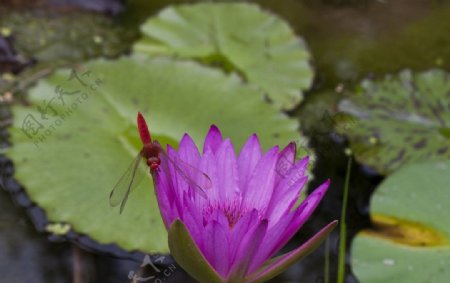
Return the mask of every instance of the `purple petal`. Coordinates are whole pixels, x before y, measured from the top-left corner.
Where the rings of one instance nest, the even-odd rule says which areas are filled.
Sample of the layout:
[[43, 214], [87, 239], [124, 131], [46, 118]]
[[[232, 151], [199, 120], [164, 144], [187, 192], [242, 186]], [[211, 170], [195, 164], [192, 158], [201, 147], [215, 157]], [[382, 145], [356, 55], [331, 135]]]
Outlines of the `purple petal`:
[[266, 233], [267, 229], [268, 223], [266, 219], [264, 219], [253, 229], [246, 234], [242, 236], [238, 250], [229, 274], [228, 276], [232, 279], [234, 278], [237, 280], [229, 280], [232, 282], [237, 282], [246, 275], [249, 268], [254, 255], [261, 247], [261, 243]]
[[294, 217], [294, 213], [289, 213], [291, 214], [286, 215], [282, 218], [268, 230], [265, 237], [262, 242], [261, 247], [255, 255], [252, 261], [249, 271], [251, 273], [258, 269], [268, 258], [278, 251], [278, 250], [274, 252], [273, 248], [280, 238], [282, 238], [286, 230], [289, 226]]
[[296, 249], [290, 252], [276, 258], [272, 259], [268, 262], [268, 266], [261, 270], [247, 277], [245, 282], [251, 283], [258, 282], [264, 282], [278, 275], [286, 270], [290, 266], [298, 260], [306, 256], [317, 248], [334, 228], [336, 227], [338, 221], [333, 221], [323, 228], [315, 235], [302, 245]]
[[278, 158], [278, 146], [271, 149], [261, 158], [256, 166], [248, 185], [245, 189], [243, 202], [245, 207], [252, 207], [257, 209], [261, 212], [266, 208], [269, 202], [273, 192], [274, 187], [275, 175], [275, 170], [276, 162]]
[[253, 134], [246, 142], [241, 150], [238, 158], [239, 186], [240, 189], [246, 188], [251, 177], [255, 167], [261, 157], [261, 147], [257, 135]]
[[154, 182], [155, 192], [158, 203], [159, 209], [164, 223], [167, 229], [169, 229], [173, 221], [177, 218], [179, 218], [179, 215], [177, 207], [173, 194], [172, 188], [167, 184], [167, 178], [160, 173], [159, 176], [154, 178]]
[[281, 218], [279, 223], [275, 224], [267, 233], [268, 237], [265, 238], [262, 244], [265, 248], [259, 250], [251, 267], [249, 272], [254, 272], [263, 262], [272, 256], [282, 248], [292, 237], [308, 219], [310, 217], [314, 210], [321, 200], [329, 185], [329, 179], [325, 183], [320, 186], [312, 193], [308, 197], [294, 212], [285, 215]]
[[223, 140], [221, 133], [217, 126], [213, 125], [212, 124], [207, 135], [205, 139], [203, 151], [204, 153], [209, 148], [211, 149], [213, 153], [215, 153], [221, 144]]
[[243, 236], [247, 234], [250, 231], [254, 229], [254, 226], [258, 225], [259, 221], [259, 214], [257, 210], [253, 209], [242, 216], [233, 227], [231, 230], [230, 243], [230, 266], [235, 262], [236, 254], [241, 242]]
[[282, 211], [290, 210], [292, 206], [297, 200], [307, 180], [305, 174], [307, 166], [309, 161], [309, 157], [306, 157], [296, 162], [288, 171], [281, 172], [283, 171], [277, 171], [278, 183], [276, 182], [275, 188], [272, 196], [268, 206], [268, 210], [267, 215], [271, 215], [274, 211], [278, 211], [275, 215], [271, 216], [275, 219], [279, 216]]
[[301, 227], [309, 218], [312, 214], [324, 195], [330, 183], [328, 179], [327, 181], [317, 188], [314, 192], [310, 194], [302, 204], [298, 207], [294, 213], [293, 220], [282, 236], [273, 248], [273, 253], [274, 253], [283, 247]]
[[225, 228], [221, 224], [216, 221], [213, 221], [205, 227], [205, 235], [206, 239], [205, 244], [206, 248], [204, 254], [208, 261], [221, 276], [224, 277], [227, 275], [229, 267], [228, 259], [229, 257], [229, 240], [225, 231]]
[[168, 161], [164, 158], [161, 159], [161, 164], [157, 171], [154, 175], [154, 184], [156, 196], [158, 200], [158, 204], [165, 224], [170, 226], [174, 219], [180, 217], [182, 210], [182, 205], [178, 195], [178, 192], [176, 188], [174, 183], [174, 179], [170, 171]]
[[[182, 175], [180, 175], [177, 168], [176, 168], [174, 163], [168, 160], [167, 161], [167, 167], [168, 169], [167, 174], [170, 179], [171, 179], [175, 193], [178, 197], [182, 198], [183, 192], [188, 191], [189, 186], [184, 179]], [[170, 160], [175, 160], [179, 159], [178, 153], [169, 145], [167, 147], [167, 155]]]
[[226, 139], [218, 149], [215, 154], [217, 167], [218, 176], [218, 183], [216, 187], [219, 193], [219, 197], [222, 201], [222, 202], [233, 199], [233, 197], [239, 193], [238, 180], [237, 163], [233, 145], [231, 143], [230, 139]]
[[307, 156], [297, 161], [294, 165], [290, 167], [290, 169], [283, 174], [280, 174], [281, 176], [277, 185], [277, 187], [283, 187], [287, 188], [293, 185], [294, 184], [301, 178], [306, 175], [305, 174], [309, 161], [309, 156]]
[[195, 167], [196, 167], [199, 162], [200, 158], [200, 155], [198, 150], [194, 142], [191, 137], [187, 134], [184, 134], [182, 139], [180, 142], [178, 152], [178, 156], [185, 162]]
[[279, 182], [284, 178], [285, 178], [287, 174], [295, 164], [296, 145], [294, 142], [290, 142], [281, 152], [280, 151], [279, 158], [276, 165], [277, 177], [275, 182], [275, 186], [278, 186]]
[[292, 209], [299, 197], [301, 192], [305, 185], [308, 179], [308, 176], [303, 176], [294, 184], [287, 189], [275, 189], [274, 193], [270, 201], [266, 215], [266, 216], [270, 221], [270, 223], [275, 223]]
[[189, 198], [186, 192], [184, 194], [183, 202], [185, 210], [183, 214], [183, 219], [181, 219], [188, 229], [193, 239], [201, 251], [205, 248], [205, 241], [208, 241], [204, 237], [204, 230], [203, 221], [202, 217], [201, 210], [198, 210]]
[[[219, 200], [219, 189], [218, 191], [219, 180], [216, 159], [213, 152], [209, 147], [202, 156], [199, 166], [199, 170], [204, 173], [208, 175], [212, 183], [212, 188], [205, 190], [208, 197], [209, 201], [214, 201]], [[205, 199], [201, 197], [197, 197], [199, 203], [204, 203]]]
[[168, 243], [171, 254], [180, 265], [185, 270], [198, 281], [203, 282], [220, 283], [225, 281], [214, 269], [199, 249], [189, 232], [184, 223], [183, 223], [178, 219], [176, 219], [168, 231]]

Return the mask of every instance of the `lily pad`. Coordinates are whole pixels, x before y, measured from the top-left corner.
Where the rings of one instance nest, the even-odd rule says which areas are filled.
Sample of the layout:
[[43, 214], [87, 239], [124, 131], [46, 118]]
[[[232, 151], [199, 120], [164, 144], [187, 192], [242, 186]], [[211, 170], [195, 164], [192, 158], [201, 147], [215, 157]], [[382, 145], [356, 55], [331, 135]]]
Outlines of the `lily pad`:
[[155, 55], [162, 54], [185, 58], [195, 58], [205, 63], [222, 66], [225, 70], [237, 72], [249, 83], [254, 85], [261, 89], [276, 106], [286, 109], [293, 109], [303, 98], [301, 90], [309, 89], [312, 82], [313, 71], [309, 63], [310, 55], [303, 40], [295, 35], [293, 30], [285, 21], [270, 13], [263, 11], [256, 5], [243, 3], [201, 3], [193, 5], [182, 5], [169, 7], [160, 12], [157, 16], [149, 19], [140, 27], [144, 38], [135, 44], [134, 51]]
[[340, 103], [340, 110], [358, 118], [357, 122], [353, 123], [351, 127], [343, 127], [337, 126], [338, 131], [348, 136], [352, 149], [359, 161], [375, 169], [382, 174], [390, 173], [406, 163], [446, 160], [450, 159], [450, 75], [442, 70], [437, 69], [415, 74], [405, 71], [396, 76], [389, 76], [380, 81], [373, 81], [367, 80], [362, 82], [360, 90], [351, 98]]
[[387, 282], [412, 283], [421, 282], [446, 283], [450, 277], [450, 221], [446, 215], [450, 215], [450, 161], [443, 162], [407, 165], [392, 175], [381, 184], [374, 194], [371, 203], [371, 215], [374, 225], [374, 229], [360, 232], [352, 243], [352, 265], [354, 273], [362, 283], [382, 283]]
[[[284, 145], [299, 138], [297, 121], [290, 119], [260, 99], [254, 89], [244, 85], [236, 75], [227, 75], [220, 71], [202, 66], [194, 62], [181, 62], [166, 58], [135, 57], [115, 61], [99, 60], [90, 62], [80, 69], [64, 69], [41, 81], [29, 93], [29, 105], [13, 107], [14, 125], [10, 130], [12, 145], [7, 154], [15, 162], [16, 173], [15, 178], [25, 187], [32, 200], [45, 209], [50, 222], [71, 224], [75, 231], [87, 234], [101, 243], [118, 243], [123, 249], [150, 252], [168, 252], [166, 231], [161, 221], [153, 191], [153, 186], [149, 175], [130, 196], [123, 214], [119, 216], [119, 210], [110, 208], [108, 199], [110, 191], [136, 155], [141, 146], [136, 125], [136, 115], [139, 110], [146, 116], [153, 138], [159, 140], [162, 145], [168, 143], [175, 146], [185, 132], [189, 133], [198, 145], [202, 145], [203, 139], [211, 124], [216, 124], [225, 136], [229, 136], [238, 148], [242, 145], [250, 134], [257, 132], [264, 148], [277, 144]], [[61, 92], [65, 105], [59, 97]]]

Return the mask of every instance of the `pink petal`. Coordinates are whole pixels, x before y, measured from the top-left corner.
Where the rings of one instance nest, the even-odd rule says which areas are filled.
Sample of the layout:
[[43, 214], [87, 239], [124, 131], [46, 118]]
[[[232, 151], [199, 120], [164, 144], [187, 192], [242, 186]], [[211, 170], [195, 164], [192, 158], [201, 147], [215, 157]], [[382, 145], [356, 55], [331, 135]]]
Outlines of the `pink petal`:
[[181, 219], [188, 229], [192, 237], [201, 251], [205, 248], [205, 241], [208, 241], [204, 237], [204, 229], [202, 215], [199, 210], [195, 208], [195, 206], [189, 198], [185, 192], [183, 202], [185, 210], [183, 214], [183, 219]]
[[221, 144], [223, 140], [221, 133], [217, 126], [213, 125], [212, 124], [207, 135], [205, 139], [203, 151], [204, 152], [209, 148], [211, 149], [213, 153], [215, 153]]
[[270, 223], [274, 223], [278, 222], [281, 217], [289, 212], [293, 207], [296, 203], [299, 197], [301, 192], [305, 185], [308, 179], [308, 176], [303, 176], [293, 185], [286, 189], [275, 189], [274, 193], [270, 201], [266, 216], [270, 221]]
[[239, 194], [238, 180], [237, 163], [233, 145], [231, 143], [230, 139], [226, 139], [222, 144], [217, 150], [215, 154], [216, 159], [216, 163], [218, 175], [218, 184], [215, 189], [219, 191], [219, 198], [224, 202], [233, 199], [235, 195]]
[[205, 227], [205, 235], [206, 239], [205, 246], [206, 246], [204, 254], [207, 260], [222, 277], [226, 276], [228, 272], [229, 266], [228, 260], [229, 256], [229, 240], [225, 231], [225, 229], [221, 224], [216, 221], [213, 221]]
[[178, 196], [178, 191], [175, 186], [173, 176], [170, 170], [168, 161], [164, 158], [161, 159], [161, 164], [157, 171], [154, 175], [154, 184], [156, 196], [158, 200], [158, 204], [160, 208], [163, 219], [166, 225], [170, 226], [174, 219], [180, 217], [180, 212], [182, 212], [182, 205], [180, 200]]
[[178, 156], [185, 162], [195, 167], [196, 167], [200, 160], [200, 155], [198, 150], [194, 142], [191, 137], [187, 134], [184, 134], [183, 137], [180, 142], [178, 152]]
[[273, 248], [273, 254], [284, 246], [310, 217], [319, 203], [323, 197], [329, 185], [330, 181], [328, 180], [320, 186], [310, 194], [302, 204], [298, 207], [294, 213], [293, 219], [289, 226], [286, 230], [283, 235], [275, 245]]
[[[305, 174], [307, 166], [309, 161], [309, 157], [305, 157], [294, 164], [286, 171], [277, 171], [278, 183], [276, 182], [275, 188], [272, 196], [268, 206], [268, 210], [267, 215], [272, 215], [271, 218], [275, 219], [286, 210], [290, 210], [292, 206], [297, 200], [307, 180]], [[274, 211], [279, 211], [273, 215]]]
[[281, 273], [298, 260], [306, 256], [317, 248], [329, 234], [337, 225], [337, 221], [333, 221], [323, 228], [305, 243], [296, 249], [290, 252], [270, 260], [265, 268], [256, 272], [252, 274], [247, 277], [245, 282], [251, 283], [262, 282], [267, 281]]
[[158, 204], [162, 219], [167, 229], [169, 229], [172, 223], [175, 219], [179, 217], [177, 206], [174, 199], [173, 193], [173, 189], [168, 185], [166, 176], [162, 174], [158, 174], [158, 176], [154, 178], [154, 185], [156, 197], [158, 201]]
[[251, 177], [255, 167], [261, 157], [261, 147], [257, 135], [253, 134], [246, 142], [241, 150], [238, 158], [239, 186], [240, 189], [246, 188]]
[[[210, 179], [212, 183], [212, 187], [205, 191], [207, 195], [209, 201], [220, 200], [218, 186], [219, 188], [219, 181], [217, 165], [216, 159], [213, 152], [211, 148], [208, 148], [204, 153], [200, 162], [199, 166], [199, 170], [207, 174]], [[202, 197], [198, 197], [198, 203], [203, 204], [206, 200]]]
[[167, 174], [170, 178], [172, 182], [175, 193], [175, 194], [181, 198], [181, 197], [185, 191], [187, 192], [189, 186], [182, 175], [179, 174], [178, 170], [175, 166], [174, 161], [175, 163], [175, 160], [179, 159], [178, 153], [169, 145], [167, 145], [167, 154], [168, 158], [173, 161], [169, 161], [168, 159], [167, 164], [168, 172]]
[[256, 208], [262, 212], [267, 206], [273, 193], [275, 177], [275, 171], [274, 171], [278, 157], [278, 147], [274, 147], [267, 152], [260, 160], [256, 166], [248, 185], [244, 192], [244, 198], [243, 200], [244, 206]]
[[256, 226], [251, 230], [246, 233], [240, 240], [240, 244], [238, 249], [232, 266], [230, 272], [228, 276], [231, 278], [242, 278], [246, 275], [252, 261], [254, 254], [261, 248], [261, 243], [266, 233], [267, 229], [268, 223], [266, 219], [264, 219]]
[[289, 226], [294, 216], [294, 212], [286, 215], [282, 218], [277, 223], [273, 224], [271, 228], [267, 231], [266, 235], [262, 242], [261, 247], [255, 255], [249, 270], [249, 273], [251, 273], [258, 269], [267, 259], [274, 254], [273, 248], [278, 241], [282, 238], [285, 232]]
[[295, 164], [296, 144], [293, 142], [291, 142], [280, 152], [278, 161], [277, 162], [276, 167], [275, 169], [277, 173], [277, 177], [275, 182], [275, 186], [278, 186], [279, 182], [284, 178], [285, 178], [288, 173], [294, 165]]
[[[319, 204], [329, 185], [329, 179], [325, 183], [320, 186], [312, 193], [308, 197], [295, 211], [282, 217], [279, 223], [273, 226], [267, 233], [268, 237], [265, 238], [262, 245], [266, 248], [259, 250], [251, 267], [249, 272], [254, 272], [263, 262], [272, 256], [282, 248], [309, 218], [318, 204]], [[288, 225], [286, 225], [286, 220], [289, 219]]]
[[230, 266], [237, 260], [235, 260], [238, 248], [240, 245], [243, 236], [247, 234], [250, 231], [254, 230], [254, 228], [259, 222], [259, 215], [258, 210], [254, 209], [243, 215], [231, 229], [230, 244]]

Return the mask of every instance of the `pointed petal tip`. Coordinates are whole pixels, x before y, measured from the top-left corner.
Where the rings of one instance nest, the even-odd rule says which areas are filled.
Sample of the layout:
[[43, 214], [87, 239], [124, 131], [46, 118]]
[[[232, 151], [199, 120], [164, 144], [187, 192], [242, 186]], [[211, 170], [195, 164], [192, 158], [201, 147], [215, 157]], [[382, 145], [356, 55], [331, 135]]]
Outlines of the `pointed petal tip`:
[[213, 152], [217, 152], [216, 151], [221, 144], [223, 140], [222, 134], [218, 127], [214, 124], [212, 124], [207, 134], [206, 135], [204, 142], [204, 146], [203, 151], [204, 153], [208, 148], [209, 147]]
[[189, 147], [189, 146], [193, 148], [194, 146], [196, 149], [196, 146], [193, 140], [188, 133], [184, 133], [180, 141], [179, 146], [179, 151], [181, 147]]
[[308, 154], [306, 157], [305, 155], [302, 159], [298, 160], [300, 161], [306, 164], [306, 165], [309, 164], [310, 158], [310, 157]]
[[221, 137], [221, 132], [217, 125], [213, 124], [212, 123], [209, 129], [208, 134], [212, 133], [219, 134]]
[[256, 149], [261, 152], [261, 148], [260, 144], [259, 139], [256, 133], [253, 133], [253, 134], [249, 136], [244, 145], [241, 149], [240, 152], [240, 154], [242, 154], [246, 152], [250, 152]]
[[288, 145], [283, 149], [286, 150], [288, 149], [291, 150], [295, 152], [296, 150], [296, 142], [294, 141], [289, 142]]
[[247, 140], [246, 143], [252, 142], [253, 143], [258, 142], [259, 144], [259, 139], [257, 134], [255, 133], [254, 133], [250, 135]]

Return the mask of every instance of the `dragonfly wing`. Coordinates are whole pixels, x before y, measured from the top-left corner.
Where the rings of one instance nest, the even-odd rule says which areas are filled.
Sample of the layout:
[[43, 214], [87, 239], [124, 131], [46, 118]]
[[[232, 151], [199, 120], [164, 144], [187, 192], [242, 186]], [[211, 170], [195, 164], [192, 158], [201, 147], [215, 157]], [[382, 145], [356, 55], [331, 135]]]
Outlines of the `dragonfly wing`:
[[163, 150], [161, 150], [161, 153], [165, 159], [169, 161], [185, 182], [197, 190], [197, 191], [201, 196], [206, 198], [206, 191], [212, 187], [212, 182], [209, 176], [205, 173], [193, 166], [184, 161], [180, 158], [178, 156], [174, 156], [174, 158], [169, 157], [167, 153]]
[[109, 201], [110, 201], [110, 205], [114, 207], [120, 204], [120, 214], [123, 210], [126, 202], [128, 198], [130, 192], [138, 185], [145, 175], [144, 171], [139, 169], [139, 164], [145, 165], [144, 159], [142, 157], [140, 152], [136, 157], [111, 191]]

